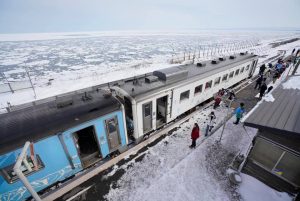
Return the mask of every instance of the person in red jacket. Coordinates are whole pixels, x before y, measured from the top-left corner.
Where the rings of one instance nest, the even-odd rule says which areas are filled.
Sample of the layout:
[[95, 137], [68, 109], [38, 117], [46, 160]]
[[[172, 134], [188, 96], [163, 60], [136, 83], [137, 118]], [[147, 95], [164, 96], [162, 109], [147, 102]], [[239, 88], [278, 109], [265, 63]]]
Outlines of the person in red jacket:
[[200, 136], [200, 131], [199, 127], [197, 123], [195, 123], [191, 134], [192, 144], [190, 147], [191, 148], [195, 148], [196, 146], [196, 141]]
[[221, 100], [222, 100], [220, 95], [217, 95], [215, 99], [214, 107], [212, 108], [216, 109], [220, 104]]

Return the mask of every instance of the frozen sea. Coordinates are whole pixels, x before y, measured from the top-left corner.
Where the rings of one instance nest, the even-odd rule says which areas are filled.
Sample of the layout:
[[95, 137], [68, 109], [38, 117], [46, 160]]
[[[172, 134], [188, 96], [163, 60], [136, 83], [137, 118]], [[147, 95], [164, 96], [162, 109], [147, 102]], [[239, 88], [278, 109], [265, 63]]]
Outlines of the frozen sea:
[[[11, 94], [9, 93], [1, 94], [0, 108], [5, 107], [8, 101], [11, 104], [17, 104], [47, 97], [95, 85], [135, 76], [179, 64], [170, 64], [170, 61], [176, 61], [191, 60], [194, 56], [199, 60], [207, 59], [218, 56], [222, 56], [245, 51], [253, 52], [263, 57], [276, 55], [278, 51], [284, 47], [272, 48], [271, 43], [285, 40], [293, 38], [300, 37], [300, 32], [294, 32], [231, 31], [205, 31], [159, 32], [132, 32], [128, 31], [120, 32], [102, 32], [68, 33], [18, 34], [0, 34], [0, 88], [2, 83], [29, 80], [25, 70], [28, 71], [37, 95], [33, 95], [32, 91], [21, 90]], [[23, 85], [22, 81], [19, 85]]]

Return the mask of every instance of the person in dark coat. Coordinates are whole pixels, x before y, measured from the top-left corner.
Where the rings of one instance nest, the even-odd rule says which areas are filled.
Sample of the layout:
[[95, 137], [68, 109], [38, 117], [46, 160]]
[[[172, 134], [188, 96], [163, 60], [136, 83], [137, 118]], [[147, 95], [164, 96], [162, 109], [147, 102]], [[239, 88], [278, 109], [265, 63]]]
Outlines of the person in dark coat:
[[192, 144], [191, 143], [190, 148], [195, 148], [196, 146], [196, 141], [200, 136], [200, 131], [199, 127], [197, 123], [195, 123], [191, 134]]
[[260, 74], [257, 80], [256, 79], [256, 84], [254, 88], [255, 90], [258, 86], [258, 89], [260, 89], [263, 79], [263, 76], [261, 75]]
[[260, 67], [259, 74], [262, 75], [263, 75], [264, 72], [266, 68], [265, 64], [264, 64]]
[[259, 95], [260, 99], [264, 96], [265, 92], [267, 89], [268, 88], [265, 82], [264, 81], [260, 89], [260, 97]]

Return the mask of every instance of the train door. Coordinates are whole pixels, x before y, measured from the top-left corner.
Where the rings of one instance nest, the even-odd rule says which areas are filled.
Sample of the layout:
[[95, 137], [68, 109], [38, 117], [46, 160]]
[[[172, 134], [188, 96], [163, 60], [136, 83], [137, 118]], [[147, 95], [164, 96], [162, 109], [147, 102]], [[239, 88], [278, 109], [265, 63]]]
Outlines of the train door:
[[251, 67], [249, 72], [249, 76], [252, 76], [255, 71], [258, 60], [253, 60], [255, 61], [252, 61]]
[[144, 133], [149, 131], [152, 130], [152, 102], [147, 102], [149, 103], [146, 103], [142, 105], [143, 113], [143, 129]]
[[83, 129], [77, 131], [73, 133], [74, 140], [76, 145], [77, 151], [81, 161], [84, 168], [89, 166], [95, 163], [101, 159], [101, 154], [98, 142], [95, 131], [94, 126], [90, 126]]
[[165, 97], [158, 98], [156, 102], [156, 128], [160, 127], [161, 126], [166, 123], [167, 119], [167, 106], [168, 96], [163, 96]]
[[113, 118], [112, 118], [105, 120], [106, 133], [107, 135], [109, 146], [110, 152], [112, 152], [116, 150], [120, 147], [121, 143], [120, 135], [118, 127], [118, 120], [116, 116]]

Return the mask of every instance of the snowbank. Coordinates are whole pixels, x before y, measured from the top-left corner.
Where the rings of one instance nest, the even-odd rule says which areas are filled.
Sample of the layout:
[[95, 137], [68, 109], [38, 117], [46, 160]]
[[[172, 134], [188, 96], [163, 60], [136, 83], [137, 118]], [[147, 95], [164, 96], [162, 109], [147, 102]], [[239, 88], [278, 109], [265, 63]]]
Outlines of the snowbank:
[[300, 78], [299, 76], [295, 76], [290, 78], [283, 84], [283, 88], [286, 89], [300, 89]]
[[269, 187], [263, 183], [254, 178], [250, 176], [245, 174], [241, 174], [242, 178], [242, 182], [239, 188], [239, 191], [242, 197], [245, 201], [291, 201], [294, 199], [287, 194], [288, 193], [279, 192]]

